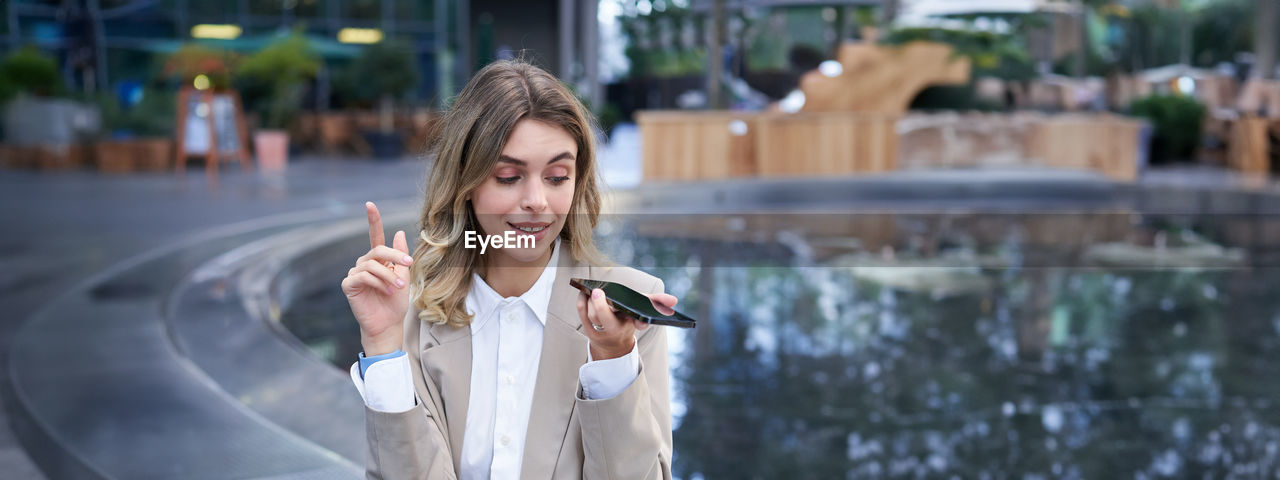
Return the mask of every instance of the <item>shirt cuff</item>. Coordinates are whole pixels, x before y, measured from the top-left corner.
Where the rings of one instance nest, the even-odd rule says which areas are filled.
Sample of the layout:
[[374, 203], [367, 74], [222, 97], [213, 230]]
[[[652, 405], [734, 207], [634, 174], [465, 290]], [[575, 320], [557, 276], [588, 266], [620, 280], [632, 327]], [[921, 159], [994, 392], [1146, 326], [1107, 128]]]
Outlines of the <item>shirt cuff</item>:
[[396, 355], [384, 360], [371, 362], [361, 377], [361, 368], [365, 360], [372, 360], [378, 356], [367, 359], [362, 358], [351, 366], [350, 373], [352, 380], [367, 406], [375, 411], [398, 413], [410, 410], [416, 405], [413, 379], [408, 357], [401, 350], [400, 355]]
[[370, 366], [379, 361], [391, 359], [406, 354], [403, 350], [398, 349], [390, 353], [380, 355], [376, 355], [372, 357], [366, 357], [362, 351], [358, 354], [361, 378], [364, 378], [365, 373]]
[[627, 354], [617, 358], [593, 361], [588, 345], [588, 362], [580, 367], [579, 375], [584, 397], [591, 400], [604, 400], [609, 399], [621, 393], [632, 384], [639, 374], [640, 360], [636, 350], [637, 346], [633, 345], [633, 349]]

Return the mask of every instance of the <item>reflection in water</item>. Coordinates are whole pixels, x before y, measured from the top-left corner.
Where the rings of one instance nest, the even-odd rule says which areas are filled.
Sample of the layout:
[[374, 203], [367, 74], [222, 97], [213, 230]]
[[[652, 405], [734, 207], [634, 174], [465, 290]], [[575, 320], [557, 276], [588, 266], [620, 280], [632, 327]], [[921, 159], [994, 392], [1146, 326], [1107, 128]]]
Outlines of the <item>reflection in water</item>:
[[[855, 219], [792, 215], [731, 221], [700, 232], [676, 218], [611, 219], [601, 242], [614, 259], [662, 277], [685, 311], [700, 321], [696, 331], [670, 330], [674, 380], [675, 474], [682, 478], [968, 478], [1259, 477], [1280, 470], [1280, 419], [1273, 373], [1280, 370], [1280, 303], [1269, 287], [1280, 280], [1274, 270], [1244, 263], [1267, 257], [1273, 247], [1257, 244], [1248, 228], [1256, 219], [1133, 220], [1128, 214], [1103, 217], [879, 215]], [[308, 344], [325, 344], [343, 369], [358, 350], [358, 334], [337, 288], [296, 304], [310, 310], [288, 310], [284, 322]]]

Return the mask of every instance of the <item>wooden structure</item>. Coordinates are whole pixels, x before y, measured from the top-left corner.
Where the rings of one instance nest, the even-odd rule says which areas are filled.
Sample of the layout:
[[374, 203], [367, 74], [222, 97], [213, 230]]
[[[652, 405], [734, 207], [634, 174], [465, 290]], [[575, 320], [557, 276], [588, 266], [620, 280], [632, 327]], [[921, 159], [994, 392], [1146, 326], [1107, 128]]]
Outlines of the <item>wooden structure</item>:
[[1265, 175], [1271, 171], [1272, 159], [1280, 156], [1280, 145], [1276, 145], [1272, 138], [1280, 139], [1280, 81], [1251, 79], [1243, 87], [1237, 105], [1240, 115], [1229, 120], [1227, 164], [1232, 169], [1251, 176]]
[[702, 180], [719, 178], [839, 175], [896, 170], [897, 146], [896, 115], [872, 113], [838, 112], [795, 114], [717, 111], [643, 111], [636, 114], [642, 137], [643, 178], [654, 180]]
[[[202, 115], [197, 113], [195, 118], [204, 119], [196, 121], [204, 124], [208, 130], [208, 145], [203, 154], [206, 164], [206, 173], [216, 174], [219, 164], [225, 156], [228, 160], [239, 159], [242, 169], [247, 170], [253, 169], [249, 156], [248, 135], [240, 95], [235, 90], [196, 90], [189, 87], [185, 87], [178, 92], [176, 112], [174, 162], [177, 173], [184, 173], [188, 152], [189, 139], [187, 135], [188, 123], [191, 119], [189, 110], [193, 97], [198, 98], [200, 107], [208, 110]], [[237, 149], [233, 151], [222, 151], [218, 133], [218, 123], [233, 123]], [[222, 109], [215, 108], [215, 99], [222, 96], [229, 97], [231, 104], [230, 111], [224, 113]], [[230, 115], [231, 118], [218, 118], [223, 115]]]
[[1258, 115], [1265, 112], [1266, 116], [1280, 118], [1280, 80], [1268, 80], [1250, 79], [1243, 84], [1236, 106], [1241, 113]]
[[901, 169], [998, 168], [1020, 167], [1030, 165], [1070, 169], [1087, 169], [1097, 171], [1115, 180], [1130, 181], [1137, 180], [1143, 124], [1142, 120], [1111, 114], [1062, 114], [1050, 115], [1037, 112], [993, 113], [967, 112], [946, 112], [942, 113], [912, 113], [899, 120], [897, 127], [900, 145], [898, 160]]
[[[372, 148], [361, 133], [367, 131], [379, 131], [378, 115], [377, 111], [341, 110], [334, 111], [302, 113], [290, 132], [291, 141], [296, 144], [301, 144], [318, 149], [328, 155], [348, 153], [363, 157], [372, 156]], [[440, 116], [432, 109], [420, 108], [411, 110], [401, 109], [397, 111], [393, 119], [394, 130], [403, 136], [405, 149], [414, 154], [420, 154], [425, 151], [428, 138]]]
[[126, 173], [136, 171], [162, 171], [168, 169], [174, 156], [174, 141], [166, 137], [144, 137], [128, 139], [98, 141], [93, 147], [93, 152], [96, 157], [96, 164], [100, 171], [110, 173]]
[[[915, 41], [900, 47], [869, 44], [844, 44], [837, 53], [840, 69], [820, 68], [804, 75], [799, 83], [805, 100], [797, 113], [783, 113], [778, 105], [766, 112], [696, 111], [639, 111], [636, 116], [642, 134], [643, 178], [655, 180], [699, 180], [733, 177], [838, 176], [898, 170], [901, 141], [928, 138], [931, 143], [921, 148], [911, 144], [912, 167], [949, 168], [968, 166], [969, 158], [955, 163], [952, 149], [1000, 159], [1002, 166], [1038, 165], [1059, 168], [1096, 170], [1115, 180], [1132, 181], [1138, 178], [1142, 121], [1109, 114], [1069, 114], [1028, 118], [1003, 113], [1003, 130], [995, 133], [966, 125], [964, 116], [946, 118], [920, 129], [900, 122], [914, 97], [927, 86], [967, 82], [971, 73], [968, 58], [957, 56], [949, 45]], [[1065, 85], [1051, 92], [1060, 105], [1070, 105]]]
[[798, 113], [784, 113], [773, 107], [767, 112], [699, 111], [639, 111], [636, 116], [642, 137], [644, 178], [660, 180], [694, 180], [734, 177], [815, 176], [859, 174], [897, 169], [897, 136], [894, 124], [920, 90], [930, 85], [968, 82], [969, 59], [955, 56], [951, 46], [939, 43], [913, 42], [901, 47], [849, 42], [838, 49], [839, 74], [815, 70], [804, 75], [799, 83], [806, 100]]
[[768, 114], [759, 119], [755, 146], [757, 173], [767, 177], [805, 175], [842, 175], [854, 173], [871, 173], [895, 170], [897, 166], [897, 147], [898, 139], [895, 127], [899, 115], [879, 113], [826, 112], [827, 113]]
[[755, 176], [757, 172], [755, 149], [759, 114], [724, 111], [643, 111], [636, 114], [643, 147], [641, 152], [644, 178], [659, 180], [695, 180]]
[[[1280, 120], [1274, 120], [1247, 114], [1241, 116], [1231, 123], [1227, 159], [1229, 168], [1248, 175], [1267, 175], [1270, 170], [1270, 147], [1269, 130], [1273, 122], [1280, 127]], [[1280, 128], [1276, 128], [1276, 132], [1280, 135]]]
[[1114, 115], [1073, 115], [1050, 116], [1032, 127], [1027, 138], [1027, 156], [1038, 161], [1044, 165], [1058, 168], [1091, 169], [1117, 180], [1134, 181], [1138, 177], [1139, 135], [1142, 125], [1141, 121]]
[[9, 168], [33, 168], [43, 170], [58, 170], [73, 169], [92, 164], [92, 149], [79, 144], [45, 145], [14, 145], [0, 144], [0, 165]]
[[806, 94], [802, 112], [873, 112], [899, 114], [905, 112], [914, 98], [925, 88], [932, 85], [968, 83], [970, 76], [970, 64], [967, 57], [957, 56], [949, 44], [917, 41], [899, 47], [862, 43], [845, 43], [839, 47], [835, 60], [841, 65], [840, 75], [831, 76], [819, 70], [811, 71], [800, 77], [800, 89]]
[[317, 138], [320, 148], [327, 154], [332, 155], [343, 149], [351, 151], [365, 157], [371, 155], [371, 148], [359, 133], [354, 117], [348, 112], [326, 112], [317, 115], [316, 125], [317, 129]]

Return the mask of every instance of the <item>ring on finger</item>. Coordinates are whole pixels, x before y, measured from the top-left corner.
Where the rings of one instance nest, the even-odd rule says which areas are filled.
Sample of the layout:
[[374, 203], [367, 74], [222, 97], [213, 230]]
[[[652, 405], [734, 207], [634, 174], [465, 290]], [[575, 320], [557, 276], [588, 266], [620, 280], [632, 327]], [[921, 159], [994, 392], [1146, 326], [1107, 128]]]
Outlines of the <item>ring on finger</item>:
[[594, 330], [598, 332], [602, 332], [605, 331], [605, 327], [601, 325], [596, 324], [592, 324]]

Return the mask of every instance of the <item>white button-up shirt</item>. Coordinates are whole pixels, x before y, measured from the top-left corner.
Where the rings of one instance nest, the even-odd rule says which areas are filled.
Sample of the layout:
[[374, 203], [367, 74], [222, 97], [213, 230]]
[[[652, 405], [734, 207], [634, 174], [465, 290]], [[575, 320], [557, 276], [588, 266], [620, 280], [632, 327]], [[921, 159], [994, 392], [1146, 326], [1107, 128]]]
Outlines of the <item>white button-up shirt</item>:
[[[472, 346], [472, 368], [469, 399], [461, 459], [460, 479], [519, 479], [528, 422], [533, 406], [532, 402], [548, 308], [561, 248], [557, 237], [548, 264], [530, 289], [519, 297], [502, 297], [477, 274], [473, 273], [472, 286], [465, 300], [467, 310], [474, 316], [470, 326]], [[358, 362], [352, 366], [352, 378], [368, 406], [378, 411], [401, 412], [414, 407], [413, 386], [407, 356], [401, 355], [392, 359], [379, 361], [369, 367], [361, 380]], [[615, 359], [592, 361], [588, 347], [588, 362], [579, 369], [579, 377], [584, 393], [588, 399], [606, 399], [617, 395], [631, 385], [639, 373], [639, 357], [636, 351]]]

